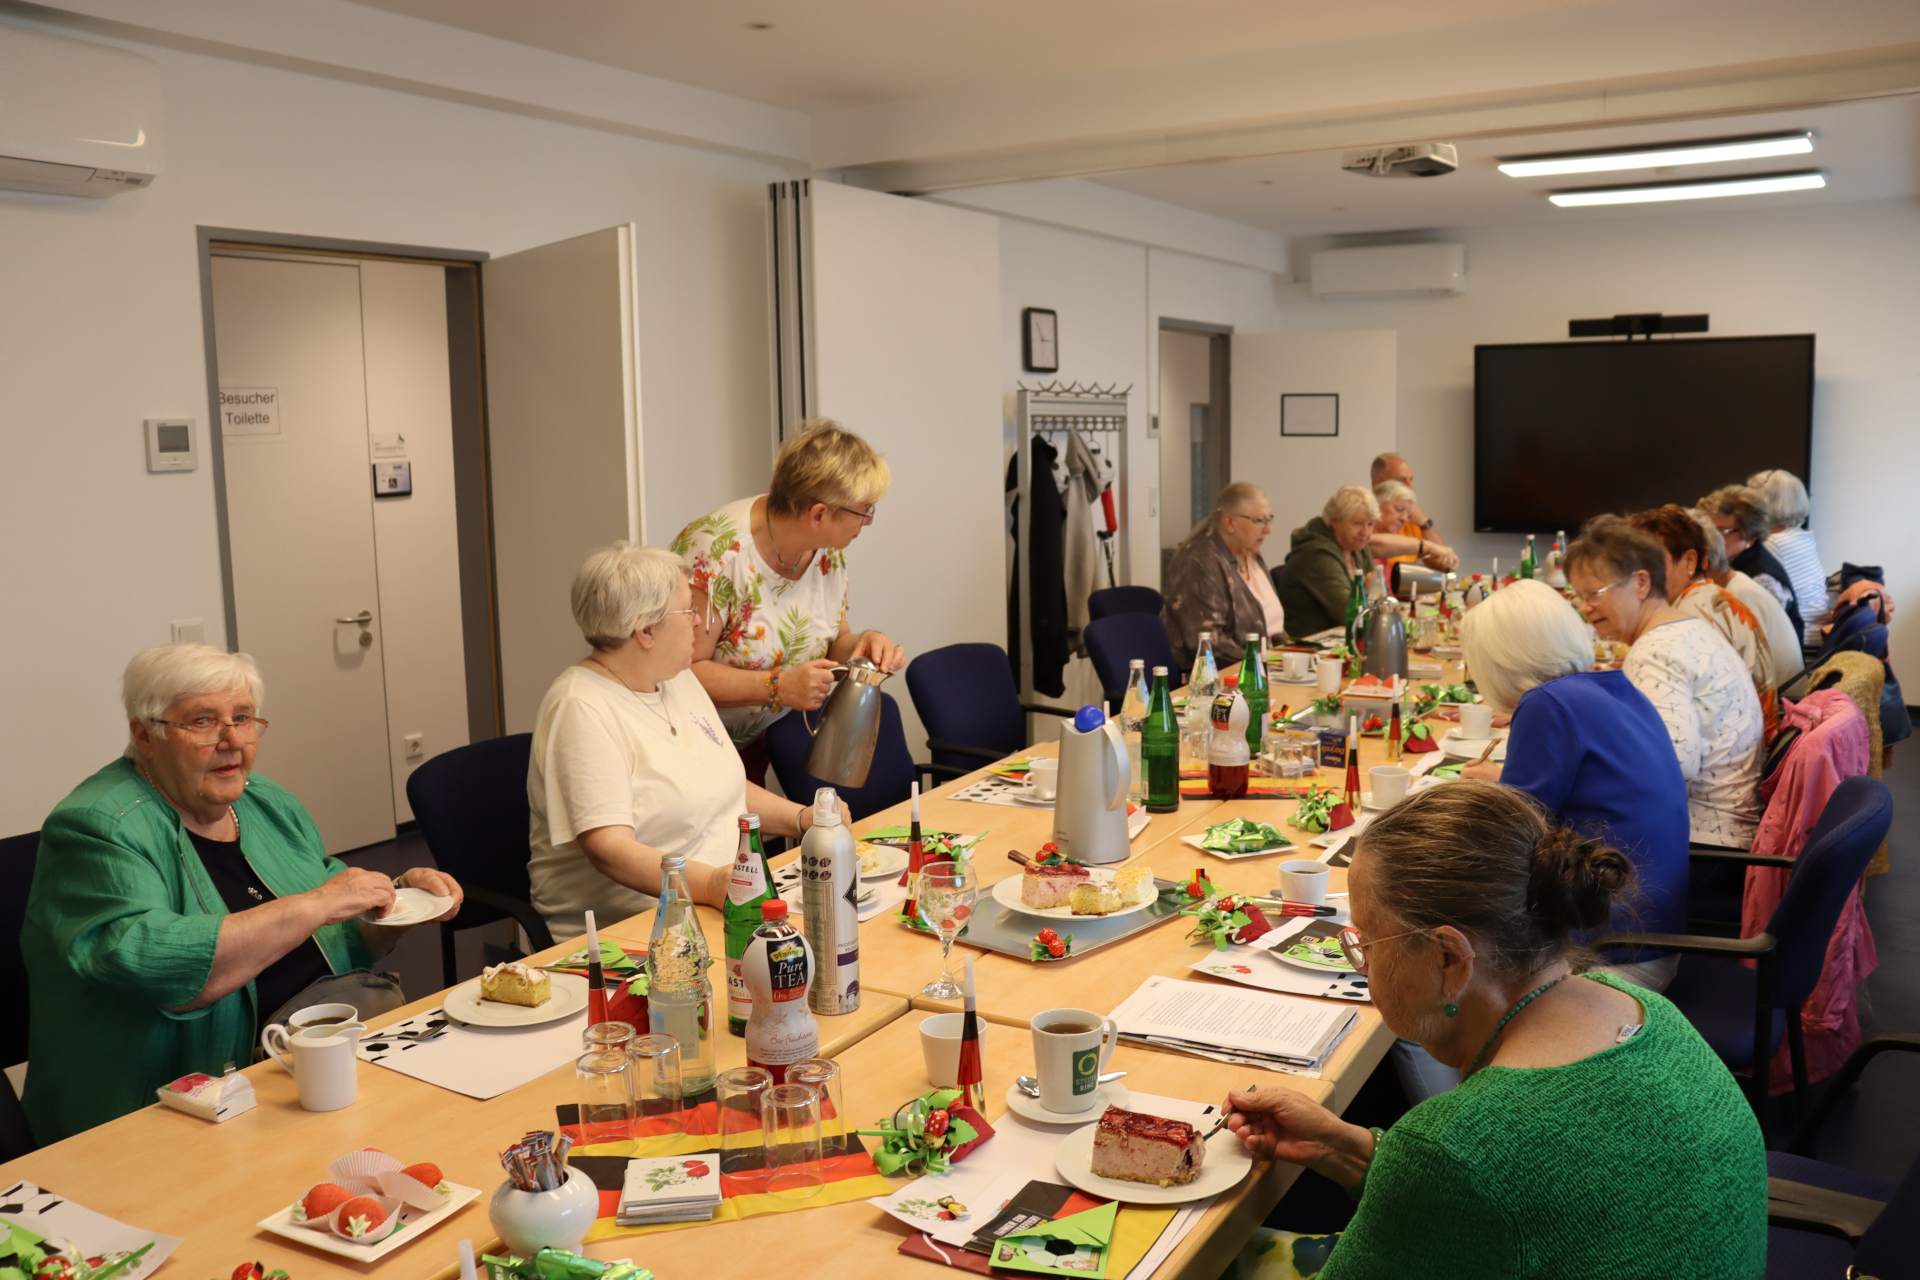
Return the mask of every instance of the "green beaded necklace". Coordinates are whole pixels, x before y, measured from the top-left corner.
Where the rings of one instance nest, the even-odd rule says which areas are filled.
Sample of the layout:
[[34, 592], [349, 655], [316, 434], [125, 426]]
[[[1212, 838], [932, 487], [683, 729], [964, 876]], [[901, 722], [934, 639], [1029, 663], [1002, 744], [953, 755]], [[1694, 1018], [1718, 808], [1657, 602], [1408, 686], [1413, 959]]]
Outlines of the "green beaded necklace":
[[1570, 975], [1564, 974], [1528, 993], [1512, 1006], [1500, 1020], [1464, 1074], [1463, 1079], [1477, 1071], [1507, 1024], [1530, 1003]]

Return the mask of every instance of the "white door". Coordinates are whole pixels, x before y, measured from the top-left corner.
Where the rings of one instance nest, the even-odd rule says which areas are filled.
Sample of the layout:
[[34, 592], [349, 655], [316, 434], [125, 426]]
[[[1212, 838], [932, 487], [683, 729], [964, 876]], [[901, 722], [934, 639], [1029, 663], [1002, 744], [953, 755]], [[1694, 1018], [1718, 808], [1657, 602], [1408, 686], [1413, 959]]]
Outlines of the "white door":
[[222, 413], [225, 483], [237, 621], [234, 647], [256, 658], [266, 686], [263, 714], [273, 726], [258, 755], [258, 770], [291, 790], [310, 810], [331, 853], [393, 838], [394, 820], [375, 557], [372, 486], [367, 455], [367, 405], [359, 271], [357, 265], [215, 257], [212, 261], [217, 366], [223, 393], [244, 394], [247, 412]]
[[1232, 480], [1252, 482], [1267, 491], [1274, 516], [1274, 530], [1262, 551], [1270, 568], [1276, 568], [1287, 558], [1289, 532], [1317, 516], [1332, 493], [1344, 484], [1369, 485], [1371, 459], [1396, 447], [1396, 332], [1381, 330], [1233, 334], [1231, 362]]
[[[817, 410], [867, 439], [888, 460], [893, 482], [875, 521], [849, 548], [851, 627], [884, 631], [914, 655], [963, 640], [1006, 644], [1006, 577], [1000, 327], [999, 220], [986, 214], [816, 180], [810, 185]], [[910, 751], [924, 759], [925, 733], [900, 682], [887, 687], [899, 704]]]
[[570, 580], [588, 552], [619, 539], [644, 540], [636, 295], [632, 223], [490, 260], [482, 268], [488, 401], [489, 460], [505, 732], [530, 732], [541, 699], [556, 675], [587, 652], [570, 610]]

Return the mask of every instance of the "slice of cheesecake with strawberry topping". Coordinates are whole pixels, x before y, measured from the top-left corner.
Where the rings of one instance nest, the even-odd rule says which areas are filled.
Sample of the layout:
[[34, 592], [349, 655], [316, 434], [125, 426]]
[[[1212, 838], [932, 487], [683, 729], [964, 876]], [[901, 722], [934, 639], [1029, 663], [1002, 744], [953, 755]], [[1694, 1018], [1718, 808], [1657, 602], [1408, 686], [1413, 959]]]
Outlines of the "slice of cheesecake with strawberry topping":
[[1101, 1117], [1095, 1131], [1090, 1170], [1096, 1175], [1114, 1179], [1154, 1184], [1162, 1187], [1189, 1183], [1199, 1176], [1204, 1161], [1205, 1145], [1198, 1130], [1192, 1124], [1109, 1106]]
[[1050, 842], [1041, 847], [1040, 854], [1026, 863], [1021, 886], [1021, 900], [1024, 905], [1038, 909], [1067, 906], [1075, 886], [1087, 883], [1090, 873], [1086, 866], [1067, 860]]

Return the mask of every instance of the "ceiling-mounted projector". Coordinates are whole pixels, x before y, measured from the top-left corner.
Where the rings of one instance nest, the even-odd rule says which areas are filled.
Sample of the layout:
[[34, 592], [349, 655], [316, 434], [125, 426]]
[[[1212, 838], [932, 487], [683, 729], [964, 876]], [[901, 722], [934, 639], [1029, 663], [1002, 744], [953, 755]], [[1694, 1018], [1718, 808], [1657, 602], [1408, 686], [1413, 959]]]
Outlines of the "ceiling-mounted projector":
[[1351, 150], [1343, 153], [1342, 166], [1344, 170], [1369, 176], [1390, 177], [1425, 177], [1440, 176], [1454, 172], [1459, 167], [1455, 145], [1442, 142], [1428, 142]]

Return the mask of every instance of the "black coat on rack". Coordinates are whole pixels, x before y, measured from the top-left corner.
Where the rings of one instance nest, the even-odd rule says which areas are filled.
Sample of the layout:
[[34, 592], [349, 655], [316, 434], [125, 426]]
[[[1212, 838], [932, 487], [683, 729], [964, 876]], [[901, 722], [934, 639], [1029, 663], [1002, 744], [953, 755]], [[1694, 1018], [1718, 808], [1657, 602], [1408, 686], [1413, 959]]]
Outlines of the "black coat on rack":
[[[1034, 691], [1055, 698], [1065, 693], [1064, 673], [1070, 654], [1064, 570], [1066, 507], [1052, 475], [1058, 452], [1042, 434], [1032, 437], [1030, 476], [1032, 493], [1015, 497], [1029, 503], [1029, 546], [1015, 548], [1015, 564], [1008, 605], [1009, 634], [1007, 648], [1018, 684], [1024, 579], [1033, 582], [1030, 628]], [[1017, 458], [1009, 463], [1007, 488], [1016, 488], [1017, 464]]]

